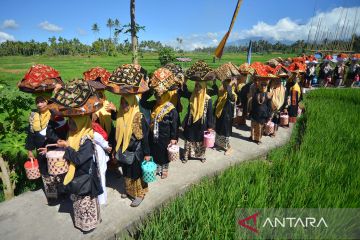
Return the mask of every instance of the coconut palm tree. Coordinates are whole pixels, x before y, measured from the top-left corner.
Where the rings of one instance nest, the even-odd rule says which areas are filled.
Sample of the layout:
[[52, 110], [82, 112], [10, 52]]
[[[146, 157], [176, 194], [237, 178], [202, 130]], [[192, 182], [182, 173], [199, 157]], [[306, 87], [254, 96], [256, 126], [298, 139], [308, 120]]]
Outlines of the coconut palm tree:
[[115, 19], [114, 24], [115, 29], [114, 30], [114, 42], [117, 46], [119, 35], [121, 33], [122, 29], [120, 27], [120, 21], [117, 19]]
[[98, 24], [96, 23], [95, 22], [92, 26], [92, 30], [94, 34], [100, 33], [99, 32], [100, 30]]
[[114, 27], [114, 22], [110, 17], [107, 21], [106, 27], [107, 26], [108, 27], [110, 31], [110, 35], [109, 39], [111, 42], [111, 36], [112, 36], [111, 32], [113, 27]]

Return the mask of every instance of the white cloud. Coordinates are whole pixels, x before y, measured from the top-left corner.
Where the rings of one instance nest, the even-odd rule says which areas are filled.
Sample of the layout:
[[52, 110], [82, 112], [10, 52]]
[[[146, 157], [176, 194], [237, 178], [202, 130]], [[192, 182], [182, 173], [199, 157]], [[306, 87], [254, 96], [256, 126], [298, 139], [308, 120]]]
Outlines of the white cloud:
[[15, 41], [15, 37], [11, 35], [4, 32], [0, 32], [0, 43], [7, 41]]
[[[347, 8], [339, 7], [333, 9], [329, 12], [318, 12], [315, 16], [311, 18], [304, 24], [299, 24], [298, 21], [287, 18], [280, 19], [276, 24], [272, 25], [263, 22], [259, 22], [250, 29], [241, 31], [238, 39], [256, 37], [268, 38], [280, 41], [288, 40], [289, 41], [295, 41], [300, 39], [307, 40], [310, 31], [310, 38], [314, 38], [318, 23], [322, 32], [318, 33], [323, 36], [335, 37], [335, 33], [340, 19], [340, 29], [344, 25], [347, 27], [353, 26], [356, 18], [356, 14], [360, 11], [360, 7]], [[352, 31], [346, 32], [344, 30], [342, 38], [350, 37]], [[360, 33], [360, 29], [356, 29], [356, 33]], [[360, 21], [359, 17], [356, 21]], [[345, 17], [347, 13], [347, 20]]]
[[176, 48], [180, 48], [183, 50], [193, 50], [197, 48], [202, 48], [210, 46], [214, 46], [218, 44], [219, 40], [217, 39], [221, 39], [223, 33], [211, 32], [207, 32], [209, 33], [201, 34], [193, 34], [188, 36], [184, 36], [180, 37], [183, 41], [181, 45], [175, 40], [173, 40], [166, 42], [166, 44]]
[[63, 28], [58, 26], [54, 24], [49, 23], [48, 21], [43, 21], [45, 22], [41, 22], [39, 25], [39, 27], [43, 29], [44, 30], [52, 32], [60, 32], [64, 29]]
[[78, 29], [77, 30], [78, 35], [83, 36], [87, 35], [87, 31], [83, 29], [80, 28]]
[[[310, 40], [314, 38], [317, 26], [320, 20], [322, 26], [319, 28], [323, 30], [323, 36], [328, 35], [330, 39], [335, 37], [335, 33], [340, 19], [340, 25], [349, 24], [349, 26], [353, 26], [356, 19], [357, 12], [358, 14], [357, 22], [360, 22], [360, 7], [355, 7], [349, 8], [337, 7], [328, 12], [317, 12], [314, 17], [309, 18], [306, 22], [302, 24], [297, 19], [293, 20], [288, 17], [278, 20], [275, 24], [271, 24], [261, 21], [256, 24], [249, 29], [235, 29], [234, 28], [227, 42], [244, 39], [259, 38], [269, 39], [277, 41], [286, 41], [307, 40], [310, 31]], [[189, 36], [183, 36], [183, 50], [192, 50], [198, 47], [203, 47], [216, 46], [224, 35], [225, 31], [221, 32], [211, 32], [200, 34], [193, 34]], [[175, 41], [171, 41], [166, 44], [176, 47], [180, 45]], [[352, 30], [347, 34], [343, 34], [342, 38], [350, 38]], [[355, 33], [360, 34], [360, 25], [355, 31]], [[345, 23], [345, 16], [347, 12], [347, 19]]]
[[11, 19], [6, 19], [8, 20], [4, 20], [1, 27], [3, 29], [11, 28], [14, 29], [18, 27], [19, 26], [16, 22], [15, 20]]

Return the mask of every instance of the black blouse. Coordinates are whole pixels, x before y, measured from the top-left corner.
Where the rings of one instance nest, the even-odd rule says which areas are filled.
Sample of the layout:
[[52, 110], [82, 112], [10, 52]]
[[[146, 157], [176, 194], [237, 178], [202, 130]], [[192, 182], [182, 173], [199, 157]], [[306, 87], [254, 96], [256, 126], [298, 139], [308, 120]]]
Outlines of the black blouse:
[[[206, 110], [206, 114], [203, 115], [203, 118], [194, 123], [192, 121], [192, 117], [190, 113], [190, 103], [189, 101], [188, 110], [184, 120], [184, 134], [185, 140], [192, 142], [202, 142], [204, 138], [204, 131], [207, 131], [207, 129], [214, 128], [214, 119], [213, 112], [212, 99], [210, 98], [207, 103], [206, 105], [207, 109]], [[192, 93], [188, 91], [188, 89], [186, 85], [185, 84], [183, 89], [182, 96], [182, 97], [187, 98], [190, 100], [191, 96]], [[217, 86], [213, 85], [212, 89], [207, 89], [207, 93], [209, 96], [213, 96], [217, 94]]]
[[[80, 147], [78, 151], [77, 151], [70, 147], [65, 148], [65, 151], [64, 158], [75, 164], [76, 168], [74, 178], [81, 176], [85, 174], [89, 174], [89, 170], [92, 164], [93, 177], [93, 179], [96, 183], [96, 186], [101, 186], [99, 177], [97, 173], [98, 173], [97, 166], [96, 162], [92, 162], [94, 161], [94, 152], [95, 154], [94, 146], [93, 142], [89, 139], [87, 139]], [[103, 193], [103, 191], [101, 188], [93, 186], [90, 193], [89, 194], [90, 196], [95, 197]]]
[[[216, 133], [223, 136], [228, 137], [231, 135], [232, 131], [232, 121], [234, 114], [235, 95], [233, 94], [231, 86], [227, 86], [227, 99], [222, 111], [220, 118], [216, 118]], [[215, 105], [216, 106], [217, 105], [217, 101]], [[216, 112], [216, 107], [215, 109]]]
[[[254, 95], [252, 99], [252, 107], [250, 115], [252, 120], [253, 120], [261, 124], [263, 124], [267, 122], [270, 119], [272, 112], [271, 98], [268, 98], [267, 93], [260, 93], [258, 90]], [[260, 104], [258, 101], [258, 95], [262, 96], [265, 95], [265, 97], [264, 102]]]

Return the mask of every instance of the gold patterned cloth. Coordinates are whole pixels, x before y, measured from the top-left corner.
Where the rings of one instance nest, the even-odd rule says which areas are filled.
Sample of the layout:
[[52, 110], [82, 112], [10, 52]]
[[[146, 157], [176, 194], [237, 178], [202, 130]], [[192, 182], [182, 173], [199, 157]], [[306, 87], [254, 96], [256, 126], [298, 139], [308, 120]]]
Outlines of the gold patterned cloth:
[[223, 136], [218, 134], [216, 134], [215, 143], [215, 145], [224, 149], [227, 150], [230, 148], [230, 137]]
[[184, 147], [185, 151], [184, 156], [184, 160], [186, 161], [190, 158], [194, 158], [205, 159], [205, 156], [206, 148], [201, 140], [201, 142], [193, 142], [185, 140], [185, 144]]
[[139, 178], [136, 180], [126, 177], [124, 177], [125, 183], [125, 187], [126, 193], [130, 196], [134, 198], [138, 197], [143, 198], [148, 191], [148, 184], [141, 180], [143, 179]]
[[93, 198], [89, 196], [76, 196], [75, 194], [73, 203], [74, 215], [74, 223], [75, 227], [85, 232], [89, 231], [95, 228], [96, 228], [97, 224], [100, 223], [100, 208], [97, 197]]
[[255, 121], [251, 121], [251, 137], [253, 141], [257, 141], [258, 143], [261, 139], [263, 134], [263, 124], [258, 123]]

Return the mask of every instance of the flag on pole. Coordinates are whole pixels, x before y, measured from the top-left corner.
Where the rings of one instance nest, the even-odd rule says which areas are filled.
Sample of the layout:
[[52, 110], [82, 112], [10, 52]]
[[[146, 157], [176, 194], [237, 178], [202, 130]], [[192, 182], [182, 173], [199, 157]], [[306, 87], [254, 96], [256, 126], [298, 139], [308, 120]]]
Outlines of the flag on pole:
[[234, 12], [230, 26], [227, 32], [223, 38], [222, 39], [215, 51], [215, 55], [217, 58], [221, 58], [226, 43], [232, 29], [236, 19], [238, 13], [242, 2], [242, 0], [238, 0], [235, 11]]
[[251, 59], [252, 49], [252, 41], [250, 40], [247, 52], [247, 62], [250, 66], [251, 63]]

